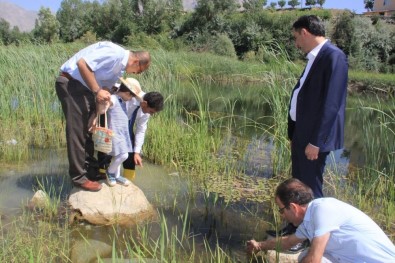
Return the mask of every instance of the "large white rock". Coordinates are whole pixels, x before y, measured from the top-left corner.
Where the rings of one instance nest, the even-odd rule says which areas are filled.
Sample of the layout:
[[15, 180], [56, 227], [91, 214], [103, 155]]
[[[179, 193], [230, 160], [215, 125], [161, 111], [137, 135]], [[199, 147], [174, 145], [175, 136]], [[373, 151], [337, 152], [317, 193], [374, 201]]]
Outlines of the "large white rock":
[[101, 190], [97, 192], [92, 192], [86, 191], [80, 188], [74, 187], [71, 192], [68, 200], [72, 211], [74, 212], [70, 219], [71, 222], [76, 219], [81, 220], [85, 220], [92, 224], [99, 225], [109, 225], [113, 224], [128, 225], [133, 225], [142, 221], [152, 219], [156, 216], [155, 211], [140, 188], [132, 184], [128, 186], [115, 185], [114, 187], [109, 187], [103, 180]]

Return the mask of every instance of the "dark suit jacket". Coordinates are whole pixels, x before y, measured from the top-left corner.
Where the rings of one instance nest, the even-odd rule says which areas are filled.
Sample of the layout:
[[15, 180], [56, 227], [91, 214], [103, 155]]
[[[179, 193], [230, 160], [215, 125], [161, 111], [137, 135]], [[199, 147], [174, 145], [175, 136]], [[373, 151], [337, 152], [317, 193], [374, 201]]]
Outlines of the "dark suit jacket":
[[[348, 74], [348, 63], [345, 54], [339, 49], [328, 41], [323, 46], [317, 55], [311, 68], [299, 93], [297, 99], [296, 122], [291, 119], [288, 110], [288, 136], [290, 140], [295, 139], [300, 147], [305, 147], [310, 143], [320, 148], [320, 152], [326, 152], [342, 148], [344, 141], [344, 124], [347, 88]], [[299, 84], [294, 87], [292, 94]]]

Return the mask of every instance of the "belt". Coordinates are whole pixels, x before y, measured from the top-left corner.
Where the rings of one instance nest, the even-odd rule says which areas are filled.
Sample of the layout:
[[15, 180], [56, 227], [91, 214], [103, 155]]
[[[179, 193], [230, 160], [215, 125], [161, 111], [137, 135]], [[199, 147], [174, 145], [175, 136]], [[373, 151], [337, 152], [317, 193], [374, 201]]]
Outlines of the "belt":
[[69, 81], [72, 80], [73, 80], [73, 78], [69, 73], [65, 72], [60, 72], [60, 76], [67, 78]]

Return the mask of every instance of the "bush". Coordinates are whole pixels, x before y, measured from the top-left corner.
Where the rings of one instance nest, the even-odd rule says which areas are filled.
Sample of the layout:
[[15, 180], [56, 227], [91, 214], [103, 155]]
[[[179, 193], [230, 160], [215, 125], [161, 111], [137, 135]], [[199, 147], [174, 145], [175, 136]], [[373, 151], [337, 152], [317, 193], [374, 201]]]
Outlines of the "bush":
[[96, 33], [89, 31], [88, 31], [82, 35], [82, 36], [76, 41], [81, 42], [85, 44], [92, 44], [96, 42], [97, 42], [97, 40]]
[[243, 61], [250, 62], [257, 61], [256, 56], [254, 51], [249, 51], [245, 53], [244, 52], [242, 59]]
[[191, 51], [198, 52], [208, 52], [213, 54], [235, 58], [237, 57], [235, 49], [233, 43], [230, 38], [226, 34], [222, 34], [212, 35], [206, 31], [202, 33], [198, 33], [194, 35], [190, 35], [189, 39], [190, 47]]
[[154, 38], [163, 49], [167, 51], [174, 51], [181, 50], [185, 49], [185, 45], [183, 42], [182, 38], [172, 39], [171, 39], [170, 35], [166, 33], [162, 33], [162, 34], [155, 35], [153, 36]]
[[220, 34], [214, 37], [210, 48], [213, 53], [218, 55], [225, 56], [233, 58], [236, 58], [236, 52], [233, 44], [230, 38], [225, 34]]
[[150, 50], [157, 49], [161, 49], [162, 47], [158, 41], [154, 38], [142, 32], [138, 32], [140, 33], [133, 34], [126, 37], [124, 42], [126, 46], [131, 47], [135, 50], [138, 49]]

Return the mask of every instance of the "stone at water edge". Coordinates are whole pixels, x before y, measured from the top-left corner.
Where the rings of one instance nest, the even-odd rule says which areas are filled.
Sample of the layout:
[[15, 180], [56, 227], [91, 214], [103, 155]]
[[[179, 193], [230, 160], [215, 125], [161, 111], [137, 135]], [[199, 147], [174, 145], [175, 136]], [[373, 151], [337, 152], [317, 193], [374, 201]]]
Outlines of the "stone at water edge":
[[78, 219], [85, 220], [92, 224], [99, 225], [109, 225], [113, 224], [126, 225], [132, 225], [147, 220], [151, 220], [157, 217], [156, 212], [148, 201], [141, 189], [132, 183], [132, 184], [126, 187], [118, 184], [113, 187], [110, 187], [103, 182], [101, 191], [95, 192], [89, 192], [77, 187], [73, 188], [68, 201], [72, 211], [78, 212]]

